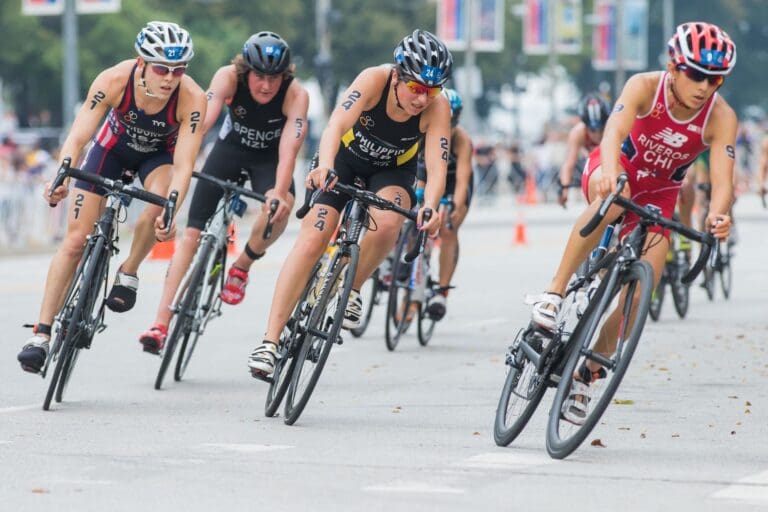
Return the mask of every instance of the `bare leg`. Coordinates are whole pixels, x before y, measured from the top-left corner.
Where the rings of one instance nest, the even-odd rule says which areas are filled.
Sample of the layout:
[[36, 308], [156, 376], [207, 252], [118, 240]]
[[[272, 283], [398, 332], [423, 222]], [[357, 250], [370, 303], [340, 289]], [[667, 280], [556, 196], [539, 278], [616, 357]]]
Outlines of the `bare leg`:
[[200, 230], [192, 227], [188, 227], [185, 232], [182, 240], [178, 245], [169, 265], [164, 282], [164, 285], [159, 305], [156, 313], [155, 324], [159, 324], [167, 327], [172, 316], [170, 306], [181, 282], [190, 265], [196, 251], [199, 245]]
[[73, 187], [71, 191], [72, 198], [66, 235], [50, 264], [45, 284], [44, 293], [38, 323], [50, 325], [63, 304], [65, 296], [83, 252], [87, 235], [90, 233], [104, 206], [104, 198], [97, 194], [89, 192]]
[[[257, 254], [261, 254], [278, 239], [285, 229], [291, 215], [288, 215], [279, 222], [273, 224], [272, 234], [270, 240], [264, 240], [263, 235], [267, 223], [269, 208], [267, 203], [263, 204], [259, 215], [253, 225], [247, 245]], [[233, 264], [236, 267], [242, 270], [248, 271], [255, 260], [251, 259], [243, 250]], [[287, 200], [290, 212], [293, 210], [294, 203], [294, 199], [293, 195], [289, 194]]]
[[265, 339], [273, 342], [277, 341], [309, 278], [314, 265], [320, 257], [327, 246], [333, 233], [335, 227], [338, 223], [340, 215], [336, 210], [325, 205], [320, 204], [314, 206], [303, 220], [294, 246], [285, 261], [278, 277], [271, 305]]
[[[156, 241], [154, 233], [154, 221], [163, 211], [161, 207], [149, 203], [145, 208], [138, 220], [135, 227], [133, 240], [128, 258], [120, 266], [122, 273], [136, 275], [139, 266], [150, 252]], [[144, 183], [145, 189], [160, 196], [167, 196], [171, 177], [171, 164], [160, 166], [148, 175]]]

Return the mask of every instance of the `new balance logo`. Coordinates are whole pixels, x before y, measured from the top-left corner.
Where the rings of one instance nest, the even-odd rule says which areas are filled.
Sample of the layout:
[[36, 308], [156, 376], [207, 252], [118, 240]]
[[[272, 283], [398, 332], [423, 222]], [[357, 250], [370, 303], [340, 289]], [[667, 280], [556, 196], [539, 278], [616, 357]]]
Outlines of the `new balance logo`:
[[700, 126], [694, 124], [690, 124], [688, 125], [687, 126], [687, 130], [696, 133], [701, 134], [702, 132], [702, 130]]
[[680, 148], [689, 138], [685, 135], [674, 131], [668, 127], [661, 131], [657, 133], [650, 138], [661, 141], [668, 146], [675, 148]]

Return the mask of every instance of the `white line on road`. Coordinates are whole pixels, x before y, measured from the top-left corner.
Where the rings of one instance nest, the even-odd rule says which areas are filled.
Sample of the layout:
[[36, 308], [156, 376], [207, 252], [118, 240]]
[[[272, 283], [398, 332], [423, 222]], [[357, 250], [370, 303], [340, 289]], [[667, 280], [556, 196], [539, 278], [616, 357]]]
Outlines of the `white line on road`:
[[200, 448], [207, 449], [212, 449], [224, 451], [233, 451], [247, 453], [252, 453], [272, 451], [282, 450], [294, 448], [294, 446], [284, 445], [271, 445], [249, 444], [219, 443], [206, 443], [199, 445]]
[[543, 454], [525, 453], [508, 450], [506, 451], [490, 452], [477, 455], [453, 464], [456, 467], [468, 468], [517, 469], [524, 467], [540, 466], [550, 464], [554, 462], [551, 458]]
[[38, 404], [32, 404], [30, 405], [17, 406], [2, 408], [0, 408], [0, 414], [17, 412], [34, 409], [42, 407]]
[[760, 473], [740, 479], [737, 483], [732, 485], [713, 494], [712, 497], [719, 499], [725, 499], [751, 501], [768, 502], [768, 470]]
[[411, 481], [397, 481], [387, 485], [379, 485], [364, 487], [362, 491], [375, 492], [383, 492], [420, 493], [455, 494], [464, 494], [465, 490], [451, 487], [447, 487]]

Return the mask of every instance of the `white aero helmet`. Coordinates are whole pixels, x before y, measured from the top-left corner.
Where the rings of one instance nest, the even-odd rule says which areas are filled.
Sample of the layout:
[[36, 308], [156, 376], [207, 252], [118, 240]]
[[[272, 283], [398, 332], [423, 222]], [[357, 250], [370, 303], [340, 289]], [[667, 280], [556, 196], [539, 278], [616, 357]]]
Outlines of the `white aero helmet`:
[[187, 31], [175, 23], [158, 21], [151, 21], [138, 33], [135, 43], [135, 48], [139, 56], [148, 62], [188, 63], [194, 55], [192, 39]]

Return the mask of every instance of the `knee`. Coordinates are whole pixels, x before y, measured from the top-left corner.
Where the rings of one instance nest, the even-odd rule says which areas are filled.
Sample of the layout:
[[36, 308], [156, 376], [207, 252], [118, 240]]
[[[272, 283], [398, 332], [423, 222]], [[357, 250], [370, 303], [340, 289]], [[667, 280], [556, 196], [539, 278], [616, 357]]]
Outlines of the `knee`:
[[295, 243], [293, 251], [297, 254], [313, 261], [318, 259], [328, 244], [322, 234], [310, 232], [298, 237]]
[[162, 214], [163, 210], [161, 207], [154, 205], [148, 205], [141, 214], [138, 220], [140, 222], [154, 222], [154, 219]]
[[60, 247], [60, 253], [65, 257], [69, 259], [79, 259], [84, 250], [86, 239], [90, 231], [80, 230], [74, 230], [67, 233]]

